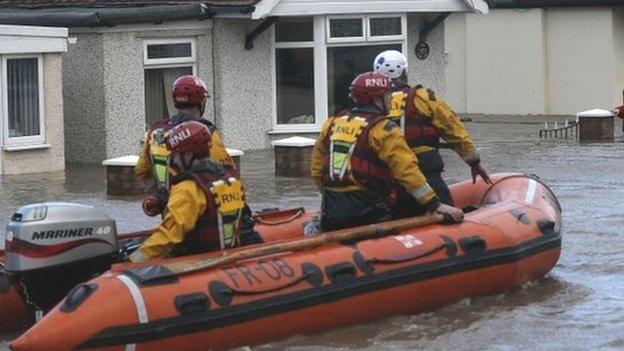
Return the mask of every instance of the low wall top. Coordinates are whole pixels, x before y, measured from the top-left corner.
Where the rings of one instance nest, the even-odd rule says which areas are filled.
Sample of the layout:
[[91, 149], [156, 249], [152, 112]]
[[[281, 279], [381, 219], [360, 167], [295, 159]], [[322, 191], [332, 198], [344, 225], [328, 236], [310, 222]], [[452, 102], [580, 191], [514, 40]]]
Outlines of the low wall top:
[[101, 163], [105, 166], [136, 166], [137, 162], [138, 162], [139, 156], [133, 155], [127, 155], [129, 156], [124, 156], [116, 158], [106, 160]]
[[295, 136], [283, 139], [272, 141], [271, 144], [273, 146], [296, 147], [306, 147], [313, 146], [317, 140], [313, 139], [304, 137]]
[[244, 153], [242, 150], [226, 148], [226, 150], [229, 156], [234, 157], [239, 156], [239, 157], [244, 155]]
[[614, 116], [612, 112], [607, 110], [595, 108], [597, 109], [595, 109], [579, 112], [577, 114], [578, 117], [612, 117]]

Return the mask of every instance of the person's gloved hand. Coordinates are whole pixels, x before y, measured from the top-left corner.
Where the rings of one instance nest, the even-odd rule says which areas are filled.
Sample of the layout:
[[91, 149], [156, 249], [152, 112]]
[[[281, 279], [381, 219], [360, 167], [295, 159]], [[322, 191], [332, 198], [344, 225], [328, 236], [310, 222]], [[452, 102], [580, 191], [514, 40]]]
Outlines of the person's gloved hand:
[[477, 163], [477, 164], [471, 166], [471, 172], [473, 184], [475, 184], [477, 179], [477, 176], [481, 176], [481, 177], [485, 182], [485, 183], [490, 185], [493, 183], [492, 182], [487, 172], [483, 166], [482, 167], [481, 163]]
[[150, 195], [143, 200], [142, 204], [142, 208], [145, 214], [152, 217], [159, 215], [164, 211], [166, 204], [159, 197], [154, 195]]
[[451, 220], [456, 223], [460, 223], [463, 221], [464, 215], [463, 211], [461, 209], [451, 206], [443, 204], [441, 204], [438, 208], [434, 210], [434, 212], [442, 214], [446, 216], [450, 217]]
[[304, 227], [303, 229], [305, 238], [306, 237], [315, 236], [321, 233], [319, 217], [315, 216], [315, 218], [314, 216], [310, 222], [304, 223]]

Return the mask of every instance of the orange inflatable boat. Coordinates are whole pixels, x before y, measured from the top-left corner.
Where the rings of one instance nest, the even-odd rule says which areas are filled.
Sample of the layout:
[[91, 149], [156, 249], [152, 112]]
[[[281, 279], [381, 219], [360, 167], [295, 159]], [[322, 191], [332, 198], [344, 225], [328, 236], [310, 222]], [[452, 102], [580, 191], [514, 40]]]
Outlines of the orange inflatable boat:
[[[263, 233], [270, 242], [221, 254], [206, 254], [139, 265], [129, 264], [119, 265], [97, 278], [78, 285], [40, 321], [9, 345], [14, 350], [214, 350], [263, 343], [295, 334], [308, 334], [396, 314], [418, 313], [468, 297], [498, 294], [545, 275], [557, 263], [561, 245], [561, 209], [552, 191], [537, 178], [516, 174], [497, 174], [493, 186], [463, 182], [450, 187], [456, 204], [469, 211], [463, 223], [452, 225], [435, 224], [423, 225], [439, 219], [434, 216], [402, 220], [304, 238], [301, 229], [305, 216], [294, 216], [286, 228], [278, 224]], [[405, 228], [404, 223], [412, 223], [413, 227]]]

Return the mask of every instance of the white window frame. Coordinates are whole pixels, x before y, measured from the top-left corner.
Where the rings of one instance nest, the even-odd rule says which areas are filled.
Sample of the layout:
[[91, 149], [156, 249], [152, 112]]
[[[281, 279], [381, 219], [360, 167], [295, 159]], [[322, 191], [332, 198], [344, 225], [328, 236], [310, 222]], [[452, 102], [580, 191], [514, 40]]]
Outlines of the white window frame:
[[[391, 41], [400, 40], [404, 39], [407, 35], [407, 20], [405, 14], [382, 14], [378, 15], [370, 15], [366, 16], [367, 30], [366, 35], [368, 41]], [[376, 19], [379, 18], [401, 18], [401, 35], [374, 36], [371, 33], [371, 27], [370, 23], [371, 19]]]
[[[191, 67], [192, 75], [197, 75], [196, 47], [195, 42], [195, 38], [176, 38], [174, 39], [147, 39], [143, 41], [143, 55], [144, 59], [143, 72], [143, 80], [142, 85], [143, 93], [143, 97], [145, 97], [145, 71], [153, 69], [161, 69], [181, 67]], [[183, 57], [160, 59], [147, 59], [148, 50], [147, 49], [148, 45], [173, 44], [177, 44], [179, 43], [191, 43], [191, 57]], [[144, 115], [143, 122], [147, 124], [147, 116]], [[145, 106], [145, 101], [143, 101], [143, 106]], [[144, 109], [144, 114], [148, 114], [147, 113]]]
[[[275, 25], [271, 29], [272, 43], [271, 58], [273, 103], [272, 108], [272, 118], [273, 129], [270, 133], [278, 134], [283, 133], [310, 133], [319, 132], [324, 122], [327, 118], [329, 109], [327, 53], [328, 48], [333, 47], [372, 45], [384, 45], [401, 44], [402, 52], [407, 55], [406, 51], [408, 47], [407, 18], [406, 13], [398, 13], [394, 14], [353, 15], [345, 16], [313, 16], [313, 41], [305, 42], [275, 42]], [[281, 48], [313, 48], [314, 66], [314, 80], [315, 124], [277, 124], [277, 81], [276, 50]], [[329, 18], [362, 18], [364, 22], [364, 40], [357, 38], [350, 38], [341, 40], [346, 38], [329, 38]], [[371, 37], [367, 27], [369, 19], [379, 17], [401, 17], [402, 25], [402, 36]]]
[[[196, 45], [195, 38], [173, 38], [171, 39], [147, 39], [143, 41], [143, 57], [145, 66], [162, 65], [176, 64], [183, 63], [196, 63]], [[169, 44], [191, 44], [191, 57], [160, 58], [156, 59], [152, 59], [148, 58], [148, 46], [155, 45], [166, 45]]]
[[[346, 43], [358, 42], [362, 42], [366, 41], [367, 33], [367, 23], [366, 16], [358, 15], [341, 15], [339, 16], [328, 16], [326, 19], [326, 34], [328, 43], [341, 43], [348, 42]], [[361, 19], [362, 27], [362, 36], [356, 37], [331, 37], [330, 26], [331, 20], [339, 20], [342, 19]]]
[[[277, 49], [306, 48], [311, 48], [313, 52], [313, 69], [316, 73], [320, 65], [316, 49], [320, 36], [324, 31], [318, 30], [317, 18], [313, 16], [313, 41], [283, 42], [279, 42], [275, 41], [275, 26], [272, 26], [271, 34], [273, 43], [271, 53], [273, 104], [272, 108], [273, 120], [273, 130], [280, 132], [305, 132], [319, 130], [325, 117], [320, 117], [318, 99], [319, 99], [318, 78], [315, 72], [314, 79], [315, 123], [297, 124], [278, 124], [277, 117], [277, 78], [276, 55]], [[324, 37], [321, 37], [322, 41], [324, 41]]]
[[[44, 102], [44, 87], [43, 64], [43, 54], [29, 54], [27, 55], [2, 55], [1, 66], [2, 76], [0, 84], [0, 89], [2, 96], [2, 103], [0, 104], [2, 108], [2, 119], [0, 125], [3, 131], [2, 135], [3, 139], [2, 147], [21, 146], [32, 146], [44, 144], [45, 138], [45, 126], [44, 113], [45, 109]], [[40, 134], [31, 136], [10, 137], [9, 130], [8, 93], [8, 77], [7, 60], [14, 59], [31, 59], [36, 57], [38, 66], [39, 123]]]

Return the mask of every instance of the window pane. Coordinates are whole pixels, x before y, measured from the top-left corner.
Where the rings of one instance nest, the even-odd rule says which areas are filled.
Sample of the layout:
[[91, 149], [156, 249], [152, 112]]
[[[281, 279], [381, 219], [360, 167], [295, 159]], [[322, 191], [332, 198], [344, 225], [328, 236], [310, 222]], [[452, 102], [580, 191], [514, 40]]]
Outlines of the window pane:
[[171, 93], [173, 82], [179, 77], [185, 75], [192, 75], [192, 67], [176, 67], [172, 68], [152, 69], [145, 69], [145, 101], [146, 123], [148, 127], [155, 122], [163, 118], [167, 118], [175, 114], [176, 110], [172, 103]]
[[350, 109], [353, 103], [349, 97], [349, 87], [354, 78], [360, 73], [372, 70], [372, 62], [379, 53], [386, 50], [395, 50], [402, 51], [402, 47], [399, 43], [390, 45], [361, 46], [341, 47], [334, 47], [328, 48], [328, 70], [329, 102], [329, 114], [334, 115], [344, 109]]
[[362, 18], [354, 18], [352, 19], [330, 19], [330, 38], [353, 37], [362, 37], [363, 35]]
[[160, 44], [148, 45], [147, 48], [148, 54], [147, 52], [148, 59], [174, 58], [181, 57], [192, 57], [191, 43], [177, 43], [175, 44]]
[[9, 137], [16, 137], [40, 135], [39, 104], [38, 58], [28, 58], [26, 59], [7, 59], [7, 87], [8, 103]]
[[276, 49], [277, 107], [277, 124], [311, 124], [315, 123], [314, 111], [314, 75], [313, 48], [298, 48], [294, 49]]
[[275, 36], [275, 42], [290, 42], [313, 41], [313, 21], [311, 17], [280, 17], [276, 23]]
[[370, 28], [371, 36], [393, 36], [402, 34], [401, 21], [401, 17], [393, 17], [389, 18], [370, 18]]

